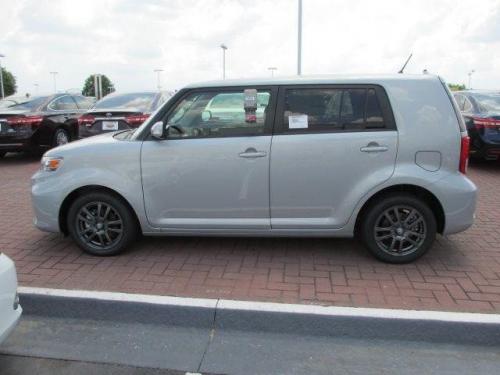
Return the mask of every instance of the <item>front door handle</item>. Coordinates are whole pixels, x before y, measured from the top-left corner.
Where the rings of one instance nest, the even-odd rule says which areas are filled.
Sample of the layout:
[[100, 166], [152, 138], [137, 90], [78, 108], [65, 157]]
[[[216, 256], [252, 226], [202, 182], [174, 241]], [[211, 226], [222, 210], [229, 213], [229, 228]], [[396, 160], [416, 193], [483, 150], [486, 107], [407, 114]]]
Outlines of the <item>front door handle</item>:
[[377, 142], [370, 142], [367, 146], [363, 147], [360, 148], [360, 151], [363, 152], [371, 153], [382, 152], [388, 151], [388, 147], [379, 145]]
[[239, 153], [239, 157], [246, 158], [256, 158], [263, 157], [267, 156], [267, 153], [264, 151], [258, 151], [254, 148], [249, 148], [244, 151], [245, 152]]

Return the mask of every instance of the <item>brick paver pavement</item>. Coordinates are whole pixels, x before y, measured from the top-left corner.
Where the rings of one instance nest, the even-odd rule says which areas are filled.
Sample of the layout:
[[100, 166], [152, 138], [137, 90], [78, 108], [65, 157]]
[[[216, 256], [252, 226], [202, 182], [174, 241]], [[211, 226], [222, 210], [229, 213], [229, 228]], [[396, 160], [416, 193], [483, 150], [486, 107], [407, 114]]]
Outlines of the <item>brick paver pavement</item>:
[[466, 232], [446, 238], [439, 236], [435, 245], [425, 257], [410, 265], [388, 265], [376, 261], [354, 240], [342, 239], [156, 238], [144, 238], [123, 255], [103, 258], [84, 255], [70, 240], [59, 235], [43, 233], [33, 227], [29, 192], [31, 175], [39, 166], [38, 160], [21, 155], [12, 155], [0, 161], [0, 249], [16, 261], [20, 285], [60, 288], [115, 291], [167, 295], [334, 305], [486, 312], [500, 312], [500, 163], [476, 163], [471, 166], [469, 175], [481, 189], [476, 224]]

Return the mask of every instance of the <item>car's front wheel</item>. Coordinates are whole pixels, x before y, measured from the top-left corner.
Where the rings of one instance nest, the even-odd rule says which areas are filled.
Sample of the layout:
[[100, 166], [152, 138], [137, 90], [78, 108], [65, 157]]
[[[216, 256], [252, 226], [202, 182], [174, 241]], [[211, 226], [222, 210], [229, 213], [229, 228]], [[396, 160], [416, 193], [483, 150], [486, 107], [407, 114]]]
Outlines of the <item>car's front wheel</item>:
[[90, 193], [79, 197], [71, 204], [67, 217], [67, 227], [70, 234], [76, 243], [85, 251], [90, 254], [104, 256], [117, 254], [123, 251], [136, 237], [138, 229], [136, 222], [132, 213], [125, 203], [120, 199], [111, 194], [100, 192]]
[[435, 239], [437, 228], [436, 219], [430, 207], [423, 201], [411, 194], [394, 194], [385, 197], [377, 201], [369, 207], [362, 218], [360, 230], [361, 238], [367, 248], [374, 256], [383, 261], [391, 263], [405, 263], [413, 261], [422, 256], [432, 245]]

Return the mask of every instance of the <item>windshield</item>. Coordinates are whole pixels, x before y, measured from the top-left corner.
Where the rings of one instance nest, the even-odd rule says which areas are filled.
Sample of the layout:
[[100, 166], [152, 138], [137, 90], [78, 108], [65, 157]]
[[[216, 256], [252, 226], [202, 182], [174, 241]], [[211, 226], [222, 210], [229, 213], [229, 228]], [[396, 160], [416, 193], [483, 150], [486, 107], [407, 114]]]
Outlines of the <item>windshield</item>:
[[500, 112], [500, 95], [496, 94], [482, 94], [480, 95], [474, 95], [474, 97], [479, 106], [479, 108], [481, 112]]
[[104, 98], [98, 102], [94, 105], [93, 109], [112, 109], [110, 108], [134, 109], [142, 111], [146, 111], [150, 110], [151, 105], [156, 95], [155, 93], [133, 93], [129, 94], [125, 94], [109, 96]]
[[45, 97], [35, 97], [23, 103], [17, 104], [10, 107], [9, 108], [9, 109], [16, 110], [34, 110], [39, 107], [46, 101], [48, 97], [44, 96]]

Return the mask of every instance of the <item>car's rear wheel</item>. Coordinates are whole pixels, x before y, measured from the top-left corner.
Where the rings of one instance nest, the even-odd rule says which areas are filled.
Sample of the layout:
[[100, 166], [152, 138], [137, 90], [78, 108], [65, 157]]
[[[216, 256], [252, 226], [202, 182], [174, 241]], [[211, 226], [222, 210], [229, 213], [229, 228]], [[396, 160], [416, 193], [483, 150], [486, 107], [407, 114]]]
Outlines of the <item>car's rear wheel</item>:
[[123, 251], [136, 237], [138, 229], [133, 214], [124, 202], [111, 194], [98, 192], [87, 194], [76, 199], [70, 207], [67, 217], [67, 227], [71, 236], [78, 245], [85, 251], [90, 254], [104, 256], [117, 254]]
[[63, 145], [69, 143], [71, 139], [69, 133], [66, 129], [60, 128], [55, 131], [53, 138], [53, 147], [55, 147]]
[[362, 218], [360, 230], [361, 238], [367, 248], [376, 258], [389, 263], [405, 263], [413, 261], [425, 254], [432, 245], [435, 239], [437, 228], [436, 219], [430, 207], [423, 201], [411, 194], [396, 194], [387, 196], [377, 201], [369, 207]]

